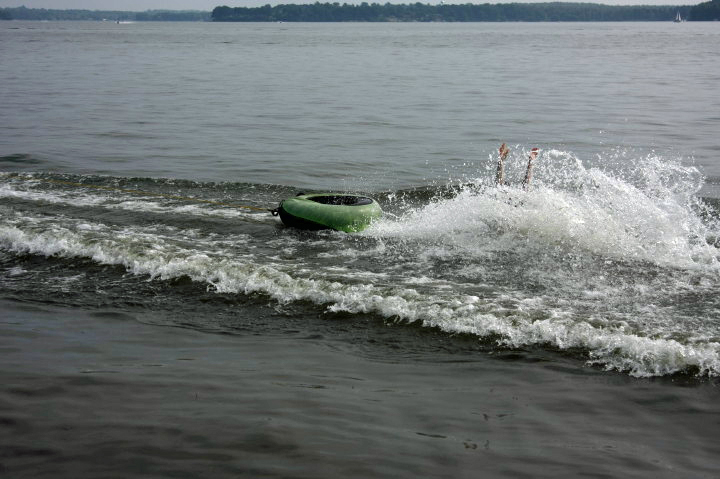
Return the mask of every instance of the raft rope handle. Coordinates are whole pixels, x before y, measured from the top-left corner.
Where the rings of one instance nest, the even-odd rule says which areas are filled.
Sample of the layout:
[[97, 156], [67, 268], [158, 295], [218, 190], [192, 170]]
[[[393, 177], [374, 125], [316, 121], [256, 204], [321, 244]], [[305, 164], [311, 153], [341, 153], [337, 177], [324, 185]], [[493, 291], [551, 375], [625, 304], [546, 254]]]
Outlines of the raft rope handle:
[[268, 209], [268, 211], [273, 215], [271, 216], [277, 217], [279, 214], [282, 207], [284, 201], [281, 201], [278, 207], [273, 209]]
[[258, 211], [268, 211], [273, 212], [273, 210], [269, 210], [266, 208], [244, 205], [234, 204], [181, 196], [161, 193], [153, 193], [139, 190], [125, 189], [121, 188], [72, 182], [60, 180], [43, 179], [37, 178], [32, 178], [32, 180], [40, 181], [63, 185], [99, 189], [111, 191], [118, 191], [126, 193], [160, 197], [171, 199], [194, 202], [230, 207], [237, 208], [243, 208]]

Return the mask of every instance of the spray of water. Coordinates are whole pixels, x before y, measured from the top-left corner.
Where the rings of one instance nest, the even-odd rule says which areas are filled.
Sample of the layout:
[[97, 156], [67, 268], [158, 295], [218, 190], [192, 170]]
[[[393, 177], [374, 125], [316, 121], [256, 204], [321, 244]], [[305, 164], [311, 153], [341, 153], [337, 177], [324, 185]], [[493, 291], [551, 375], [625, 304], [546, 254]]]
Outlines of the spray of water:
[[[333, 311], [375, 314], [393, 321], [416, 322], [452, 333], [463, 332], [494, 340], [503, 347], [546, 347], [583, 352], [590, 363], [640, 376], [686, 373], [720, 375], [720, 303], [716, 293], [720, 284], [718, 215], [697, 196], [704, 179], [694, 167], [648, 155], [637, 157], [618, 151], [604, 157], [601, 166], [588, 166], [568, 152], [549, 150], [539, 157], [532, 186], [527, 192], [518, 185], [524, 166], [524, 154], [508, 160], [508, 178], [517, 184], [495, 188], [489, 175], [468, 176], [415, 201], [400, 193], [387, 195], [388, 208], [396, 211], [359, 236], [323, 232], [308, 238], [280, 232], [272, 255], [263, 254], [251, 235], [228, 238], [219, 233], [159, 226], [118, 226], [57, 216], [32, 215], [11, 210], [1, 210], [0, 246], [7, 251], [52, 256], [90, 258], [99, 263], [123, 265], [131, 273], [163, 279], [188, 277], [222, 293], [264, 294], [280, 303], [310, 301]], [[26, 201], [86, 202], [94, 207], [126, 208], [127, 198], [119, 202], [88, 194], [67, 199], [62, 192], [37, 191], [16, 185], [2, 187], [1, 195]], [[175, 211], [157, 199], [138, 200], [146, 211]], [[214, 216], [214, 208], [184, 209], [182, 215]]]
[[[720, 304], [714, 298], [720, 282], [720, 252], [715, 241], [720, 231], [717, 213], [697, 196], [704, 180], [698, 169], [651, 155], [634, 158], [619, 150], [603, 158], [602, 166], [588, 167], [568, 152], [552, 150], [544, 152], [537, 163], [534, 185], [527, 191], [518, 186], [493, 187], [488, 176], [460, 180], [456, 186], [457, 194], [450, 198], [440, 197], [397, 218], [385, 219], [366, 234], [387, 241], [394, 241], [406, 249], [409, 241], [426, 245], [421, 255], [437, 264], [441, 257], [462, 258], [443, 276], [476, 282], [475, 291], [488, 284], [495, 286], [479, 300], [491, 300], [496, 304], [487, 315], [469, 318], [429, 318], [426, 322], [451, 331], [470, 331], [480, 335], [500, 334], [500, 343], [515, 347], [542, 344], [563, 349], [586, 349], [591, 362], [639, 376], [667, 374], [688, 368], [711, 374], [719, 374]], [[509, 177], [521, 178], [521, 167], [509, 170]], [[506, 301], [499, 302], [490, 297], [502, 290]]]

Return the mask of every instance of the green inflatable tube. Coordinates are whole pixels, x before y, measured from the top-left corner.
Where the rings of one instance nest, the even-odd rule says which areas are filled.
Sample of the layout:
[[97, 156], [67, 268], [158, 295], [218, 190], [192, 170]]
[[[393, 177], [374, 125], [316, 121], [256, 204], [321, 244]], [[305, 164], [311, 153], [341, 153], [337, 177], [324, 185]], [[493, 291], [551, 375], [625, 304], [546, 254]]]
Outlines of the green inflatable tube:
[[308, 230], [331, 229], [346, 232], [358, 232], [364, 230], [375, 220], [382, 216], [382, 211], [378, 203], [372, 198], [366, 196], [334, 193], [323, 193], [321, 194], [303, 194], [283, 200], [277, 209], [272, 211], [274, 215], [279, 215], [283, 223], [289, 226]]

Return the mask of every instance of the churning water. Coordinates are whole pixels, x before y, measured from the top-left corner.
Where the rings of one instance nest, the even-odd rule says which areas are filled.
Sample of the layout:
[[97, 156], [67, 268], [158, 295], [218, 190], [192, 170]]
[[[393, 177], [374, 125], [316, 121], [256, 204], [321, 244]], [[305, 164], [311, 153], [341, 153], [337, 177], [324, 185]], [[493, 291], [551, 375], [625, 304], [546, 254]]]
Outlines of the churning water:
[[[277, 185], [197, 183], [185, 181], [26, 174], [5, 174], [0, 196], [4, 199], [1, 238], [12, 290], [37, 292], [37, 281], [53, 281], [52, 272], [27, 271], [16, 262], [29, 254], [61, 260], [73, 272], [73, 282], [99, 281], [83, 274], [86, 263], [120, 265], [143, 281], [148, 277], [166, 281], [187, 277], [221, 293], [265, 295], [281, 306], [309, 300], [320, 311], [374, 314], [391, 321], [415, 322], [451, 333], [470, 333], [504, 348], [537, 345], [574, 351], [596, 364], [641, 376], [683, 373], [706, 375], [720, 374], [718, 275], [718, 220], [713, 207], [695, 196], [702, 180], [696, 170], [653, 157], [635, 160], [631, 168], [615, 172], [585, 167], [569, 154], [551, 150], [540, 156], [532, 190], [513, 187], [494, 188], [485, 180], [459, 183], [456, 188], [375, 192], [388, 214], [363, 234], [303, 233], [284, 228], [267, 212], [197, 202], [193, 199], [261, 207], [293, 193], [289, 188]], [[117, 270], [104, 280], [112, 283]]]

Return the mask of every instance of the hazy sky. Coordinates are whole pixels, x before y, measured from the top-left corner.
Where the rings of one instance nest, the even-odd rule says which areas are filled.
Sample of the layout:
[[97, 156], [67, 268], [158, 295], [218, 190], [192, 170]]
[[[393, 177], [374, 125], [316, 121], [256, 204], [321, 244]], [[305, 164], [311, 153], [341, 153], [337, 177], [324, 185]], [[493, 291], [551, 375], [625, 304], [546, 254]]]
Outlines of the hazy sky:
[[[65, 9], [114, 10], [133, 11], [142, 11], [152, 9], [183, 10], [199, 10], [210, 11], [217, 6], [226, 5], [231, 7], [248, 6], [257, 6], [267, 4], [274, 5], [284, 3], [314, 3], [315, 0], [304, 1], [294, 0], [156, 0], [0, 0], [0, 7], [17, 7], [23, 5], [30, 8]], [[644, 4], [649, 5], [690, 5], [700, 3], [706, 0], [584, 0], [599, 3], [618, 5]], [[547, 0], [446, 0], [446, 3], [505, 3], [513, 1], [521, 3], [554, 1]], [[321, 3], [338, 1], [342, 3], [360, 3], [360, 1], [340, 0], [320, 0]], [[413, 3], [417, 0], [391, 0], [391, 3]], [[388, 0], [364, 0], [370, 3], [379, 3], [384, 4]], [[439, 0], [418, 0], [422, 3], [439, 3]], [[567, 1], [584, 1], [582, 0], [563, 0]]]

